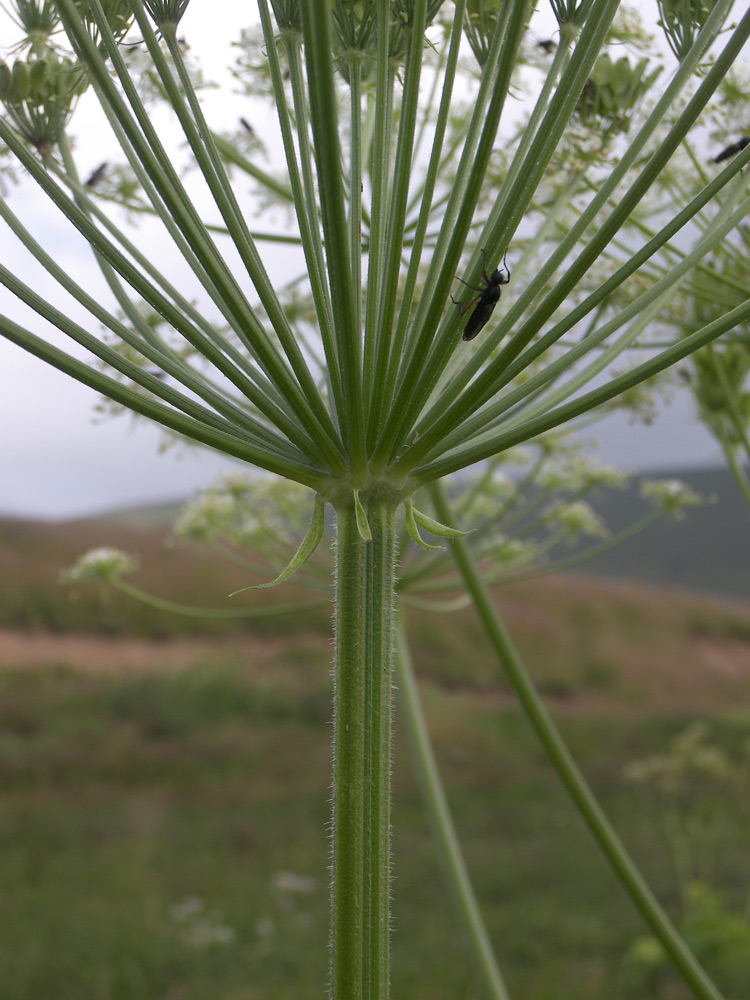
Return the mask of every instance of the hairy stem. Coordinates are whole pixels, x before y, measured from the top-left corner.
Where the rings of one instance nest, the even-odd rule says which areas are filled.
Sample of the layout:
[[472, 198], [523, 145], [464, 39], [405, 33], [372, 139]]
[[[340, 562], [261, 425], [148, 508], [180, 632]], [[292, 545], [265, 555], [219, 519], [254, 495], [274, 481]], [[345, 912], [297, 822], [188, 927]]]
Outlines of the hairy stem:
[[332, 853], [331, 997], [335, 1000], [388, 1000], [390, 972], [390, 856], [392, 667], [395, 629], [394, 590], [396, 559], [395, 503], [364, 499], [364, 508], [372, 535], [370, 542], [363, 539], [353, 503], [337, 507], [336, 580], [336, 652], [334, 686], [334, 723]]

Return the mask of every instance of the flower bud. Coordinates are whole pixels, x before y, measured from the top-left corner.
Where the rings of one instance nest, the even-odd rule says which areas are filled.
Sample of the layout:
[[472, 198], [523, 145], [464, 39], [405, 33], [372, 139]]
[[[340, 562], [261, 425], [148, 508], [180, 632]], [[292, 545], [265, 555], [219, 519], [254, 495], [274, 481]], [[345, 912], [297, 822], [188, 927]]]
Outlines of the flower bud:
[[632, 112], [656, 79], [662, 68], [658, 68], [646, 77], [645, 72], [649, 63], [643, 58], [633, 67], [626, 56], [614, 63], [608, 53], [603, 53], [597, 60], [591, 74], [584, 87], [577, 109], [578, 116], [588, 125], [611, 133], [628, 131]]
[[714, 5], [713, 0], [657, 0], [660, 17], [658, 23], [663, 30], [668, 43], [678, 60], [682, 61], [692, 47], [699, 32], [705, 23]]
[[36, 59], [30, 65], [29, 74], [31, 91], [35, 96], [42, 97], [46, 95], [47, 65], [46, 59]]
[[44, 156], [55, 146], [68, 122], [76, 99], [88, 86], [88, 78], [80, 65], [67, 58], [61, 59], [53, 49], [45, 49], [42, 57], [16, 61], [11, 69], [4, 63], [0, 63], [0, 98], [5, 106], [7, 118], [17, 133]]
[[4, 100], [6, 97], [10, 89], [12, 77], [12, 73], [10, 67], [4, 62], [0, 62], [0, 100]]
[[[107, 24], [112, 33], [117, 40], [122, 39], [129, 29], [133, 20], [133, 14], [129, 0], [101, 0], [101, 4]], [[89, 3], [76, 0], [76, 5], [79, 9], [80, 16], [95, 39], [100, 35], [96, 20], [91, 12]]]
[[29, 67], [25, 60], [15, 60], [13, 67], [11, 84], [6, 99], [7, 103], [13, 105], [22, 103], [29, 96], [30, 90], [30, 76]]
[[166, 25], [176, 26], [184, 14], [188, 6], [189, 0], [144, 0], [144, 6], [157, 25], [162, 28]]

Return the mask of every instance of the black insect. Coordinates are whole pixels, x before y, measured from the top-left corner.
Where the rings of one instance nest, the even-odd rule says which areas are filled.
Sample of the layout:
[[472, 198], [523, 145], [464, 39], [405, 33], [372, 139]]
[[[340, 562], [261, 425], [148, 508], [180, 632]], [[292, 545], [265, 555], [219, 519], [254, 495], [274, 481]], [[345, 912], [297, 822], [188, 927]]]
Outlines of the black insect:
[[462, 284], [479, 293], [465, 305], [451, 297], [452, 302], [459, 307], [459, 313], [463, 316], [475, 305], [463, 333], [463, 341], [470, 341], [479, 333], [489, 320], [495, 307], [501, 296], [501, 286], [509, 282], [511, 274], [507, 266], [504, 255], [501, 267], [495, 268], [488, 277], [485, 252], [482, 248], [483, 262], [483, 277], [485, 284], [482, 288], [471, 285], [459, 278]]
[[730, 158], [745, 149], [750, 142], [750, 137], [745, 136], [740, 139], [720, 152], [718, 156], [713, 159], [712, 163], [719, 163]]
[[106, 161], [102, 163], [93, 171], [85, 182], [85, 186], [93, 189], [102, 181], [106, 173], [109, 164]]

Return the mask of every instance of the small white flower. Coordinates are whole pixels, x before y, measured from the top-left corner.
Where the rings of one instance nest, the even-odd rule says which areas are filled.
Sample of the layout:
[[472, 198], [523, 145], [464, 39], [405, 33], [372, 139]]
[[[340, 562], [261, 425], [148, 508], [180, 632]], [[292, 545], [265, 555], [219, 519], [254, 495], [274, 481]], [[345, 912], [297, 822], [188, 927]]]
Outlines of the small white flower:
[[589, 504], [583, 501], [575, 501], [552, 508], [548, 513], [549, 520], [561, 528], [570, 541], [581, 534], [597, 537], [607, 537], [608, 529], [602, 519]]
[[705, 502], [703, 498], [689, 486], [678, 480], [673, 479], [669, 480], [648, 480], [643, 482], [641, 486], [641, 496], [645, 499], [649, 500], [656, 506], [661, 508], [664, 513], [679, 519], [684, 517], [684, 508], [699, 506]]
[[534, 563], [538, 554], [538, 546], [533, 542], [522, 541], [499, 533], [487, 539], [486, 543], [480, 547], [480, 556], [490, 557], [503, 566], [504, 570], [516, 569], [520, 566]]
[[180, 936], [184, 943], [196, 949], [203, 949], [216, 945], [230, 945], [236, 941], [236, 932], [224, 922], [220, 914], [212, 911], [207, 911], [203, 900], [196, 896], [190, 896], [173, 905], [170, 911], [171, 918], [181, 925]]
[[286, 871], [282, 871], [274, 874], [272, 881], [273, 886], [281, 892], [292, 893], [307, 894], [313, 892], [317, 885], [317, 881], [313, 877], [301, 875]]
[[196, 896], [186, 897], [186, 898], [172, 906], [170, 910], [170, 914], [173, 919], [179, 922], [183, 922], [192, 919], [201, 914], [204, 909], [204, 904], [203, 900]]
[[111, 547], [101, 547], [89, 551], [79, 558], [72, 568], [60, 572], [61, 580], [67, 583], [76, 583], [94, 580], [109, 582], [134, 571], [139, 567], [137, 558], [121, 550]]

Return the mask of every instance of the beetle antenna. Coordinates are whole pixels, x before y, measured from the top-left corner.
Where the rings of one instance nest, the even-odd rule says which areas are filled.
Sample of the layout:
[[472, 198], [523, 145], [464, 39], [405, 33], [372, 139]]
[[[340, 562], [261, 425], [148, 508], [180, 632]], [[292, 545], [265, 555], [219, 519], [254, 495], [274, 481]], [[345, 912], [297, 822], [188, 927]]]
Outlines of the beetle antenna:
[[507, 247], [502, 259], [502, 263], [503, 269], [508, 273], [508, 279], [510, 279], [511, 272], [507, 265], [506, 259], [507, 253]]

